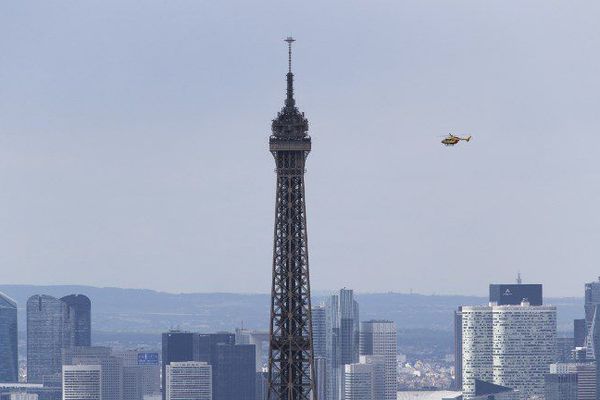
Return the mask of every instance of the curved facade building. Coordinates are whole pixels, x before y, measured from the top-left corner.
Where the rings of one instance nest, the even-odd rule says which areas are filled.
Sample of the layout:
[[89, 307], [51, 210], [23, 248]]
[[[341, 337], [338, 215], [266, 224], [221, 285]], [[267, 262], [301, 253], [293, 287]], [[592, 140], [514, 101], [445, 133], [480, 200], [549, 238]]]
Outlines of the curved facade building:
[[59, 374], [62, 366], [61, 357], [61, 351], [70, 338], [68, 319], [68, 306], [64, 301], [47, 295], [33, 295], [27, 300], [27, 383], [43, 383], [44, 377]]
[[60, 298], [67, 306], [67, 316], [66, 316], [69, 327], [68, 337], [68, 344], [72, 346], [91, 346], [91, 301], [87, 296], [79, 294], [74, 294]]
[[18, 382], [18, 358], [17, 325], [17, 306], [16, 302], [7, 296], [0, 292], [0, 382]]

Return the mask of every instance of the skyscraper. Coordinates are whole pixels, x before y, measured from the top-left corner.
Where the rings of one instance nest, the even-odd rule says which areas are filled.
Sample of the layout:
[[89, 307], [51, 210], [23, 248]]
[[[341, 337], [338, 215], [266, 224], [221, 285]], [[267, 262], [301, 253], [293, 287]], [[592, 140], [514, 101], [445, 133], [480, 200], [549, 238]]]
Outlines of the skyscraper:
[[[172, 362], [200, 361], [199, 348], [199, 334], [190, 332], [173, 331], [162, 334], [162, 377], [163, 399], [166, 399], [166, 376], [167, 366]], [[204, 361], [208, 361], [208, 354]]]
[[166, 366], [166, 373], [165, 382], [166, 380], [165, 395], [167, 400], [213, 400], [212, 393], [212, 367], [206, 362], [189, 361], [187, 362], [172, 362]]
[[61, 372], [61, 349], [68, 345], [70, 336], [68, 323], [66, 319], [67, 313], [67, 306], [65, 302], [47, 295], [34, 295], [27, 300], [27, 382], [32, 383], [43, 383], [44, 378], [53, 375], [58, 376]]
[[463, 337], [463, 392], [466, 400], [475, 396], [475, 380], [479, 380], [515, 389], [527, 397], [544, 395], [544, 376], [548, 371], [548, 367], [556, 357], [556, 308], [552, 306], [532, 306], [525, 301], [521, 305], [462, 307]]
[[67, 305], [67, 320], [69, 325], [68, 332], [69, 337], [68, 342], [70, 346], [91, 346], [91, 301], [87, 296], [79, 294], [74, 294], [60, 298]]
[[213, 400], [255, 400], [256, 390], [255, 345], [237, 345], [225, 343], [218, 343], [214, 346], [213, 355], [210, 361], [212, 367], [213, 381]]
[[129, 350], [115, 354], [123, 360], [123, 398], [126, 400], [143, 400], [144, 395], [160, 394], [160, 369], [158, 353], [141, 350]]
[[578, 400], [577, 381], [577, 373], [550, 373], [545, 375], [545, 391], [544, 400]]
[[62, 367], [62, 382], [63, 400], [102, 400], [102, 391], [101, 378], [102, 374], [100, 365], [66, 365]]
[[62, 349], [62, 360], [63, 366], [70, 365], [99, 365], [101, 369], [102, 400], [124, 400], [123, 393], [123, 360], [119, 357], [113, 356], [111, 348], [100, 346], [73, 346]]
[[600, 276], [599, 280], [595, 282], [585, 283], [585, 289], [584, 308], [587, 331], [589, 332], [593, 319], [596, 306], [600, 304]]
[[452, 388], [461, 390], [462, 386], [462, 355], [463, 351], [462, 344], [462, 307], [458, 307], [458, 310], [454, 312], [454, 370], [455, 376]]
[[397, 396], [397, 330], [394, 322], [382, 320], [373, 320], [369, 321], [361, 322], [360, 335], [360, 355], [382, 356], [384, 363], [384, 395], [383, 400], [395, 400]]
[[0, 382], [18, 382], [18, 355], [17, 306], [16, 302], [4, 294], [0, 292]]
[[374, 389], [374, 369], [372, 364], [353, 363], [344, 366], [344, 400], [375, 400]]
[[353, 295], [353, 290], [343, 288], [337, 294], [333, 295], [328, 299], [326, 307], [326, 338], [325, 347], [328, 366], [327, 370], [328, 388], [328, 400], [341, 400], [343, 397], [343, 383], [344, 365], [348, 364], [357, 363], [359, 358], [359, 306]]
[[575, 347], [581, 347], [585, 346], [585, 344], [587, 333], [586, 319], [575, 319], [573, 322], [574, 339], [575, 343]]
[[295, 105], [291, 64], [291, 46], [295, 39], [288, 37], [289, 68], [287, 78], [287, 95], [284, 106], [272, 123], [272, 133], [269, 139], [270, 150], [275, 159], [277, 175], [273, 256], [270, 328], [269, 375], [269, 400], [311, 400], [314, 394], [314, 366], [312, 349], [311, 302], [309, 274], [304, 176], [306, 159], [311, 149], [311, 139], [308, 135], [308, 121]]
[[[326, 339], [327, 335], [326, 324], [326, 307], [322, 306], [313, 307], [312, 312], [313, 341], [313, 346], [314, 358], [319, 357], [326, 358]], [[326, 400], [324, 399], [318, 399], [321, 400]]]

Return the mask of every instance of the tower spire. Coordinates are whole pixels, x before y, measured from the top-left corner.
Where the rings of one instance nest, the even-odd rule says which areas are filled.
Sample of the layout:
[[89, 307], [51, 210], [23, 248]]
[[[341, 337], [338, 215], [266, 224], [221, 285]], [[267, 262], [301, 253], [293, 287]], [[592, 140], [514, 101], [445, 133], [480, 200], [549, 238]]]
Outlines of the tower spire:
[[288, 44], [288, 62], [287, 85], [287, 96], [286, 100], [285, 105], [289, 107], [293, 107], [295, 105], [295, 101], [293, 97], [293, 84], [292, 61], [292, 45], [295, 40], [293, 37], [289, 36], [285, 40]]

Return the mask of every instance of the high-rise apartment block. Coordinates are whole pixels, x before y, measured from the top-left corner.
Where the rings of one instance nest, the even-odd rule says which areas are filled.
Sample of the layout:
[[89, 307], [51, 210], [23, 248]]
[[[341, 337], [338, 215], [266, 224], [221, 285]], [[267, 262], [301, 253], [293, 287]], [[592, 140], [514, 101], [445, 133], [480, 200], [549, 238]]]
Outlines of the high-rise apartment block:
[[16, 302], [4, 294], [0, 292], [0, 382], [18, 382], [18, 355], [17, 306]]
[[397, 330], [394, 322], [382, 320], [373, 320], [369, 321], [361, 322], [360, 333], [360, 354], [366, 356], [380, 356], [383, 358], [384, 368], [383, 379], [384, 377], [384, 387], [382, 400], [395, 400], [397, 396], [397, 362], [396, 358], [397, 352]]
[[375, 400], [374, 387], [374, 376], [375, 374], [373, 365], [369, 364], [353, 363], [355, 364], [348, 364], [344, 366], [344, 400]]
[[166, 373], [165, 382], [166, 380], [165, 395], [167, 400], [213, 400], [212, 393], [212, 367], [206, 362], [189, 361], [187, 362], [171, 362], [166, 367]]
[[465, 400], [475, 397], [475, 379], [517, 390], [525, 397], [544, 396], [544, 377], [548, 372], [549, 365], [556, 359], [556, 308], [552, 306], [533, 306], [523, 301], [520, 305], [463, 306], [461, 311], [462, 319], [462, 341], [463, 353], [462, 357], [463, 389]]

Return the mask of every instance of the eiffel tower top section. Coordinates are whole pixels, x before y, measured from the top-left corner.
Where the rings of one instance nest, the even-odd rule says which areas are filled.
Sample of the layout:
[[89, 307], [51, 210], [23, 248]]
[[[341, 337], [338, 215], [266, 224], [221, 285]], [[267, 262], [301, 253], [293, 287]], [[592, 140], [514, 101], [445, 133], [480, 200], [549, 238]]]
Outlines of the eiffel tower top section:
[[292, 60], [292, 44], [295, 40], [291, 36], [285, 40], [288, 44], [288, 55], [289, 67], [287, 75], [287, 94], [284, 106], [277, 116], [272, 122], [271, 150], [278, 150], [273, 148], [273, 144], [278, 142], [289, 141], [297, 141], [308, 142], [308, 149], [302, 150], [310, 150], [310, 138], [308, 135], [308, 122], [303, 113], [299, 111], [295, 104], [293, 84], [293, 80], [294, 76], [292, 72], [291, 62]]

